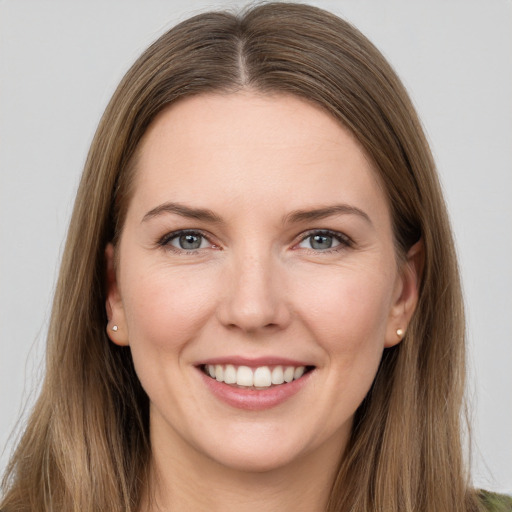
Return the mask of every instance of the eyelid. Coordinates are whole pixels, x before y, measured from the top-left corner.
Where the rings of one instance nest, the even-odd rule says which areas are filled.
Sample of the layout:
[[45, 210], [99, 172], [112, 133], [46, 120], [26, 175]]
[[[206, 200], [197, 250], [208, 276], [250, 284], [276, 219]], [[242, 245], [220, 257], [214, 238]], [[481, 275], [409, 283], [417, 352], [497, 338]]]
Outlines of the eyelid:
[[[293, 244], [293, 249], [299, 249], [298, 245], [309, 237], [316, 235], [324, 235], [331, 236], [337, 240], [340, 244], [335, 247], [323, 250], [319, 250], [304, 248], [300, 248], [316, 253], [330, 253], [339, 251], [353, 246], [354, 242], [349, 236], [341, 232], [328, 229], [310, 229], [300, 234], [297, 241]], [[202, 237], [207, 240], [211, 247], [210, 248], [221, 249], [221, 246], [212, 241], [213, 236], [200, 229], [179, 229], [179, 230], [168, 232], [162, 236], [157, 240], [156, 245], [180, 254], [197, 253], [202, 249], [194, 249], [190, 250], [182, 249], [172, 246], [169, 242], [177, 237], [189, 234], [197, 235]]]
[[157, 245], [165, 249], [167, 249], [177, 253], [183, 254], [187, 254], [196, 253], [206, 248], [200, 249], [201, 248], [189, 250], [177, 248], [170, 244], [171, 241], [181, 236], [189, 234], [193, 235], [197, 235], [207, 240], [211, 247], [212, 248], [220, 249], [219, 245], [218, 245], [212, 241], [212, 236], [199, 229], [180, 229], [175, 231], [169, 232], [165, 234], [157, 240]]
[[353, 246], [354, 244], [353, 240], [346, 234], [341, 232], [328, 229], [311, 229], [307, 231], [300, 234], [298, 241], [294, 245], [294, 249], [298, 247], [299, 244], [308, 238], [315, 235], [324, 235], [331, 236], [336, 239], [340, 244], [335, 247], [323, 250], [319, 250], [304, 248], [302, 249], [308, 250], [315, 253], [323, 253], [336, 252]]

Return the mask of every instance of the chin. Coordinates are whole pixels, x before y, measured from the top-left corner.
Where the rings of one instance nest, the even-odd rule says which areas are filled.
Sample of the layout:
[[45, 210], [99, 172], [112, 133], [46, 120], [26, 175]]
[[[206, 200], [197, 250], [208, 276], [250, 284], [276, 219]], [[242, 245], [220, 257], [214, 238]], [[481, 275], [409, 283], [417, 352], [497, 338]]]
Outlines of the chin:
[[[212, 461], [226, 468], [243, 473], [266, 473], [291, 468], [296, 468], [303, 463], [308, 466], [307, 461], [311, 462], [318, 453], [322, 458], [326, 449], [331, 456], [341, 442], [340, 435], [335, 435], [327, 439], [322, 440], [322, 436], [313, 435], [302, 429], [294, 431], [291, 427], [280, 429], [278, 425], [266, 424], [257, 429], [239, 425], [242, 430], [226, 432], [221, 438], [202, 439], [207, 443], [198, 448]], [[331, 442], [336, 443], [336, 448]]]
[[297, 454], [283, 453], [276, 453], [276, 451], [263, 450], [254, 448], [251, 450], [240, 450], [236, 449], [213, 458], [214, 461], [223, 466], [239, 473], [267, 473], [285, 469], [298, 459]]

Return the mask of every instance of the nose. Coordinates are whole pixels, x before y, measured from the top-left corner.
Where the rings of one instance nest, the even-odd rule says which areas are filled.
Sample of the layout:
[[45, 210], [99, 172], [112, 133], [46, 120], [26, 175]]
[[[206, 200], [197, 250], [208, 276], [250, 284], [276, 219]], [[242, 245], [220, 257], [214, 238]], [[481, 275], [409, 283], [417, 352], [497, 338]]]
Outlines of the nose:
[[217, 311], [218, 318], [223, 325], [231, 329], [238, 329], [247, 333], [251, 333], [275, 331], [283, 329], [291, 322], [291, 310], [286, 298], [286, 288], [284, 281], [283, 270], [280, 266], [279, 261], [273, 261], [272, 255], [268, 254], [253, 255], [245, 257], [242, 255], [231, 262], [230, 268], [224, 275], [224, 292]]

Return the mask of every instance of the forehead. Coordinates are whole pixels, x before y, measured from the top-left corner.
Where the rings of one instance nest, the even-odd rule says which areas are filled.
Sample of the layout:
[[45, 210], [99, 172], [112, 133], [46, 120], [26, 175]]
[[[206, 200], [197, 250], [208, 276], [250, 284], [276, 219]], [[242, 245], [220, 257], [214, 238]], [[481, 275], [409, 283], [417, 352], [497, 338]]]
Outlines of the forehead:
[[241, 209], [264, 205], [281, 206], [291, 209], [343, 201], [371, 203], [387, 214], [387, 207], [378, 177], [371, 163], [355, 138], [336, 120], [316, 105], [291, 95], [264, 95], [246, 91], [229, 94], [205, 94], [187, 98], [178, 102], [159, 114], [144, 136], [139, 147], [133, 201], [137, 207], [146, 207], [167, 201], [186, 201], [208, 202], [208, 207], [222, 207], [237, 203]]

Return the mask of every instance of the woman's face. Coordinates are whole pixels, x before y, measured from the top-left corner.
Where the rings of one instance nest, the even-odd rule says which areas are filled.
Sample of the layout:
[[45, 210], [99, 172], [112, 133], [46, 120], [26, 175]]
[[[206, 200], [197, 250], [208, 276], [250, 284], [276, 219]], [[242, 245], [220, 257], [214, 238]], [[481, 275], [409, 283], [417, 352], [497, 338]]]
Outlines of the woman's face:
[[[130, 346], [137, 374], [149, 397], [152, 447], [168, 454], [180, 453], [241, 470], [268, 470], [319, 454], [338, 459], [351, 429], [353, 416], [372, 384], [384, 349], [401, 341], [395, 330], [405, 328], [416, 299], [416, 280], [412, 264], [397, 265], [389, 210], [384, 193], [370, 162], [351, 134], [322, 110], [294, 96], [243, 93], [202, 95], [179, 101], [158, 116], [141, 141], [133, 193], [118, 247], [118, 267], [110, 272], [108, 304], [112, 341]], [[106, 248], [110, 269], [114, 266], [113, 248]]]

